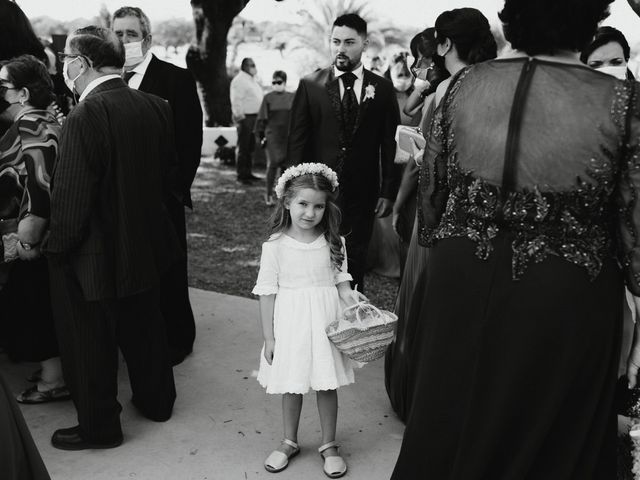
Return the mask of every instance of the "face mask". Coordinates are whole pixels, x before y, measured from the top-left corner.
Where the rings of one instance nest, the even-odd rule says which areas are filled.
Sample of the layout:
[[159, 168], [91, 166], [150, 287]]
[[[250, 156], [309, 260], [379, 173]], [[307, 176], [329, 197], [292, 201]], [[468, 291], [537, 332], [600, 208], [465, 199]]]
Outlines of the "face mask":
[[285, 85], [283, 84], [277, 84], [273, 85], [273, 90], [277, 92], [284, 92], [285, 88]]
[[414, 87], [419, 90], [422, 90], [427, 87], [429, 83], [428, 81], [417, 78], [414, 82]]
[[417, 80], [418, 79], [426, 82], [430, 68], [414, 68], [412, 71]]
[[142, 62], [145, 56], [142, 50], [142, 40], [137, 42], [132, 42], [124, 44], [125, 50], [125, 60], [124, 67], [130, 67], [135, 66]]
[[393, 84], [396, 90], [400, 92], [406, 92], [411, 86], [413, 82], [410, 78], [402, 77], [404, 78], [398, 78], [394, 80], [393, 79]]
[[66, 85], [72, 93], [74, 93], [75, 85], [75, 81], [81, 76], [82, 72], [79, 72], [77, 76], [75, 78], [71, 79], [69, 78], [68, 71], [68, 66], [75, 61], [79, 59], [79, 57], [75, 57], [72, 61], [68, 62], [64, 62], [63, 67], [63, 77]]
[[624, 66], [609, 66], [597, 68], [597, 70], [601, 72], [615, 77], [621, 80], [625, 80], [627, 77], [627, 67], [623, 65]]

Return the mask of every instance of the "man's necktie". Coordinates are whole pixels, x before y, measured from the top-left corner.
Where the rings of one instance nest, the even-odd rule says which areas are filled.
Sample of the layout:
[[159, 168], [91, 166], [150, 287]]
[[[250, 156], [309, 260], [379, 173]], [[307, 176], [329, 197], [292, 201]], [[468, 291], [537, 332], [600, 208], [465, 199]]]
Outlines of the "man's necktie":
[[357, 76], [351, 72], [347, 72], [339, 76], [342, 80], [344, 88], [344, 94], [341, 102], [342, 110], [342, 114], [346, 137], [348, 140], [352, 136], [356, 121], [358, 110], [358, 103], [354, 89], [354, 84]]
[[125, 82], [126, 83], [128, 84], [130, 80], [135, 74], [137, 72], [133, 71], [125, 71], [122, 77]]

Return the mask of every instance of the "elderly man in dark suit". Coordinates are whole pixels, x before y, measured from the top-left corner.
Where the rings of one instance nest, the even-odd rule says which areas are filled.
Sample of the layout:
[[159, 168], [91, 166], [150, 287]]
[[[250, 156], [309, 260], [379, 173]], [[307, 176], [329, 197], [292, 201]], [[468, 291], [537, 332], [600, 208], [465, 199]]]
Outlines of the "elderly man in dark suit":
[[133, 394], [132, 402], [144, 416], [156, 421], [164, 421], [170, 418], [176, 394], [158, 295], [159, 278], [183, 254], [165, 206], [167, 194], [179, 195], [177, 186], [171, 186], [176, 160], [171, 113], [168, 103], [160, 98], [128, 88], [120, 76], [125, 56], [123, 46], [114, 33], [107, 29], [92, 26], [76, 30], [67, 40], [63, 56], [65, 80], [70, 89], [80, 96], [78, 104], [69, 115], [63, 128], [58, 161], [52, 181], [50, 235], [44, 249], [50, 260], [51, 294], [64, 371], [78, 414], [79, 426], [55, 431], [52, 440], [54, 447], [69, 450], [116, 447], [123, 441], [119, 417], [121, 407], [117, 400], [118, 347], [122, 352], [127, 365]]
[[287, 159], [289, 165], [305, 162], [322, 162], [338, 172], [340, 184], [339, 204], [343, 215], [341, 230], [346, 237], [349, 270], [362, 292], [367, 248], [372, 232], [375, 215], [383, 217], [390, 213], [397, 192], [398, 176], [394, 167], [395, 147], [394, 134], [399, 121], [399, 111], [392, 83], [364, 68], [360, 59], [367, 45], [367, 23], [356, 14], [345, 14], [335, 20], [331, 35], [331, 49], [334, 62], [332, 66], [318, 71], [301, 80], [292, 107]]
[[[140, 8], [124, 6], [113, 13], [111, 28], [124, 43], [126, 53], [124, 77], [130, 87], [156, 95], [168, 101], [173, 112], [176, 147], [179, 165], [179, 172], [182, 200], [171, 198], [171, 202], [167, 206], [182, 245], [183, 250], [187, 251], [187, 244], [184, 207], [193, 208], [190, 190], [201, 158], [202, 131], [202, 111], [194, 79], [189, 71], [159, 59], [149, 51], [152, 38], [149, 19]], [[173, 364], [179, 364], [192, 350], [195, 337], [195, 324], [188, 291], [187, 257], [185, 256], [163, 277], [161, 291], [161, 306], [167, 329], [169, 346]]]

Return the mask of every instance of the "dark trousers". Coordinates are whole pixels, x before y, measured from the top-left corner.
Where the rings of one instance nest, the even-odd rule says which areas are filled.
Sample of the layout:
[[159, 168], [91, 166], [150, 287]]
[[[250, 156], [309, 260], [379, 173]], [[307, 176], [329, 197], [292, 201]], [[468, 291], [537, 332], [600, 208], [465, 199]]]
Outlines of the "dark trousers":
[[174, 365], [180, 363], [186, 355], [192, 352], [195, 338], [195, 323], [188, 290], [187, 244], [184, 206], [176, 201], [173, 205], [166, 205], [179, 240], [185, 253], [162, 277], [160, 291], [160, 307], [166, 327], [167, 339], [171, 360]]
[[238, 149], [237, 160], [237, 178], [240, 180], [249, 178], [252, 174], [252, 169], [253, 155], [255, 148], [255, 141], [254, 128], [257, 116], [256, 114], [245, 115], [245, 118], [238, 123], [237, 130], [238, 137], [237, 144]]
[[342, 220], [340, 231], [345, 238], [348, 260], [348, 271], [353, 276], [352, 287], [358, 286], [358, 291], [364, 293], [364, 276], [366, 268], [366, 260], [369, 244], [373, 230], [373, 226], [375, 217], [375, 203], [371, 204], [364, 202], [353, 202], [339, 197], [338, 203], [342, 211]]
[[121, 299], [112, 299], [100, 301], [86, 301], [75, 274], [67, 263], [56, 260], [50, 262], [50, 273], [52, 302], [65, 378], [77, 411], [79, 424], [85, 440], [101, 442], [113, 441], [122, 435], [119, 415], [122, 408], [117, 399], [118, 347], [122, 351], [127, 367], [133, 394], [132, 401], [143, 415], [155, 421], [165, 421], [170, 418], [176, 395], [173, 374], [168, 353], [166, 337], [157, 291], [149, 291]]

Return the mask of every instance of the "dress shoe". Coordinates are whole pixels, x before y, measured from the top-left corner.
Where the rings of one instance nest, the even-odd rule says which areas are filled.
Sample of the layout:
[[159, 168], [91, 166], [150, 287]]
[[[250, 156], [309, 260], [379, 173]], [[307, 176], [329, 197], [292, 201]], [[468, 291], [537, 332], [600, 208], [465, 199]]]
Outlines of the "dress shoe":
[[239, 178], [238, 177], [237, 182], [243, 185], [247, 185], [248, 186], [253, 185], [253, 181], [251, 179], [244, 177], [243, 178]]
[[252, 181], [257, 181], [264, 180], [264, 178], [257, 176], [253, 174], [249, 174], [246, 178]]
[[115, 440], [102, 442], [88, 441], [83, 438], [81, 433], [80, 426], [76, 426], [69, 428], [56, 430], [53, 435], [51, 441], [53, 446], [58, 449], [73, 451], [89, 449], [103, 449], [114, 448], [120, 446], [123, 440], [121, 436]]

